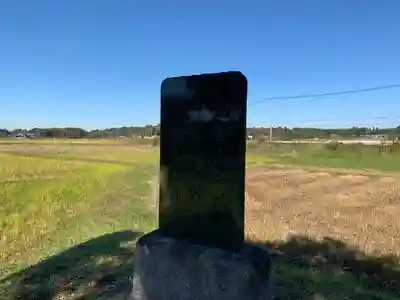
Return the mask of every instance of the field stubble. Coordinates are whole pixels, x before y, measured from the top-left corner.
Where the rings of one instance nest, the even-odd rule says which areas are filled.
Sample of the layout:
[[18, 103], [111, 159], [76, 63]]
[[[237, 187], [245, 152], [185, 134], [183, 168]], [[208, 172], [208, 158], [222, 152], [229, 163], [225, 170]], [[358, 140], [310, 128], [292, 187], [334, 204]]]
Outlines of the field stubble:
[[384, 254], [395, 254], [400, 255], [400, 222], [396, 222], [396, 218], [400, 215], [400, 180], [387, 176], [347, 174], [338, 173], [334, 171], [313, 171], [293, 168], [289, 169], [285, 168], [260, 166], [249, 168], [247, 174], [247, 217], [249, 234], [256, 239], [266, 239], [271, 240], [284, 238], [291, 234], [305, 234], [317, 238], [328, 236], [357, 246], [368, 253], [378, 252]]
[[400, 295], [400, 222], [397, 221], [400, 214], [400, 180], [390, 175], [385, 176], [365, 173], [353, 174], [331, 170], [325, 170], [263, 166], [248, 166], [246, 185], [246, 226], [248, 239], [257, 241], [270, 248], [275, 264], [276, 287], [278, 299], [397, 299]]

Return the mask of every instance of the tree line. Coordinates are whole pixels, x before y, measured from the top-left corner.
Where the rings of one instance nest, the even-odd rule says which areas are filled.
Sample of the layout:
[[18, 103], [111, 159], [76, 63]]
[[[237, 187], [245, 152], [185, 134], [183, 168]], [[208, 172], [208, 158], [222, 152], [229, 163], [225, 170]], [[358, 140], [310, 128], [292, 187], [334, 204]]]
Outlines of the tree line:
[[22, 129], [6, 130], [8, 129], [0, 129], [0, 137], [16, 137], [39, 138], [62, 138], [71, 139], [90, 138], [94, 139], [105, 138], [129, 138], [159, 136], [159, 125], [147, 125], [145, 126], [137, 126], [114, 128], [87, 130], [80, 128], [73, 127], [59, 128], [44, 128]]
[[[293, 128], [283, 127], [276, 127], [272, 128], [266, 127], [253, 127], [247, 128], [247, 133], [249, 137], [256, 139], [268, 138], [272, 130], [272, 139], [286, 140], [319, 138], [323, 139], [365, 137], [375, 135], [384, 135], [391, 139], [400, 137], [400, 126], [393, 128], [361, 127], [326, 129], [319, 128], [297, 127]], [[158, 125], [135, 126], [114, 128], [87, 130], [80, 128], [73, 127], [59, 128], [44, 128], [22, 129], [9, 130], [5, 129], [0, 129], [0, 137], [15, 137], [22, 136], [34, 138], [66, 138], [70, 139], [91, 138], [95, 139], [104, 138], [139, 138], [160, 136], [160, 126]]]

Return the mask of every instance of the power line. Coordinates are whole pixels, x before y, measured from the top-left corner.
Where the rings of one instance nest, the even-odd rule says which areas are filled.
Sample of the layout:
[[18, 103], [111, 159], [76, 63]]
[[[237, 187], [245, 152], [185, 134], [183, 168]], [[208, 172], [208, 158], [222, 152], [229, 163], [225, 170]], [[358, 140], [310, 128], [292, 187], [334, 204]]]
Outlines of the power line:
[[294, 99], [309, 98], [319, 98], [323, 97], [341, 95], [352, 94], [368, 92], [398, 88], [400, 88], [400, 84], [394, 84], [390, 85], [386, 85], [367, 88], [350, 90], [334, 92], [321, 93], [317, 94], [307, 94], [288, 96], [267, 97], [256, 101], [251, 102], [248, 106], [254, 105], [262, 102], [276, 100]]
[[[363, 117], [362, 120], [351, 122], [353, 123], [342, 123], [343, 119], [338, 119], [340, 118], [334, 119], [299, 119], [291, 120], [291, 124], [293, 120], [296, 123], [302, 123], [305, 125], [297, 125], [300, 126], [311, 126], [308, 124], [318, 124], [318, 123], [322, 125], [324, 123], [340, 123], [340, 126], [357, 126], [362, 123], [370, 121], [387, 120], [400, 120], [400, 115], [397, 115], [393, 116], [379, 116]], [[267, 121], [268, 125], [259, 123], [247, 123], [247, 126], [250, 127], [266, 126], [268, 128], [272, 126], [271, 123], [272, 122], [268, 122]], [[374, 121], [375, 125], [381, 125], [385, 124], [386, 125], [385, 123], [379, 123], [375, 122]], [[285, 126], [280, 122], [275, 122], [277, 123], [281, 123], [281, 125], [275, 125], [278, 126]]]

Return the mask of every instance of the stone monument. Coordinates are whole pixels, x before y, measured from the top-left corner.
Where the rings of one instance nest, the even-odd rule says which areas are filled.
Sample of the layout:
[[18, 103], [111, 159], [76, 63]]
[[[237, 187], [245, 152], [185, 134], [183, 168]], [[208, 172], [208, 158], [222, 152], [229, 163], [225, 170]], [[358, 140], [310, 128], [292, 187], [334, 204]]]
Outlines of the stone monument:
[[240, 72], [226, 72], [220, 73], [168, 78], [161, 84], [161, 128], [160, 163], [159, 225], [158, 229], [141, 237], [137, 244], [135, 255], [135, 267], [131, 297], [135, 300], [188, 300], [221, 299], [239, 300], [269, 299], [270, 261], [268, 253], [265, 249], [245, 243], [244, 236], [244, 206], [246, 131], [247, 81]]

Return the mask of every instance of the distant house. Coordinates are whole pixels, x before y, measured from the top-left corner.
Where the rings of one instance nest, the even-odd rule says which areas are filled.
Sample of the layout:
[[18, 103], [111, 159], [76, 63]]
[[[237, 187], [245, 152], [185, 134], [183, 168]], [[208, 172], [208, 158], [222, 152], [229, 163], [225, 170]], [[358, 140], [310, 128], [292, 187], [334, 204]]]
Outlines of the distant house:
[[36, 136], [34, 134], [28, 133], [18, 133], [13, 136], [13, 137], [17, 139], [36, 139]]
[[13, 136], [13, 137], [17, 139], [25, 139], [26, 138], [25, 133], [18, 133]]

